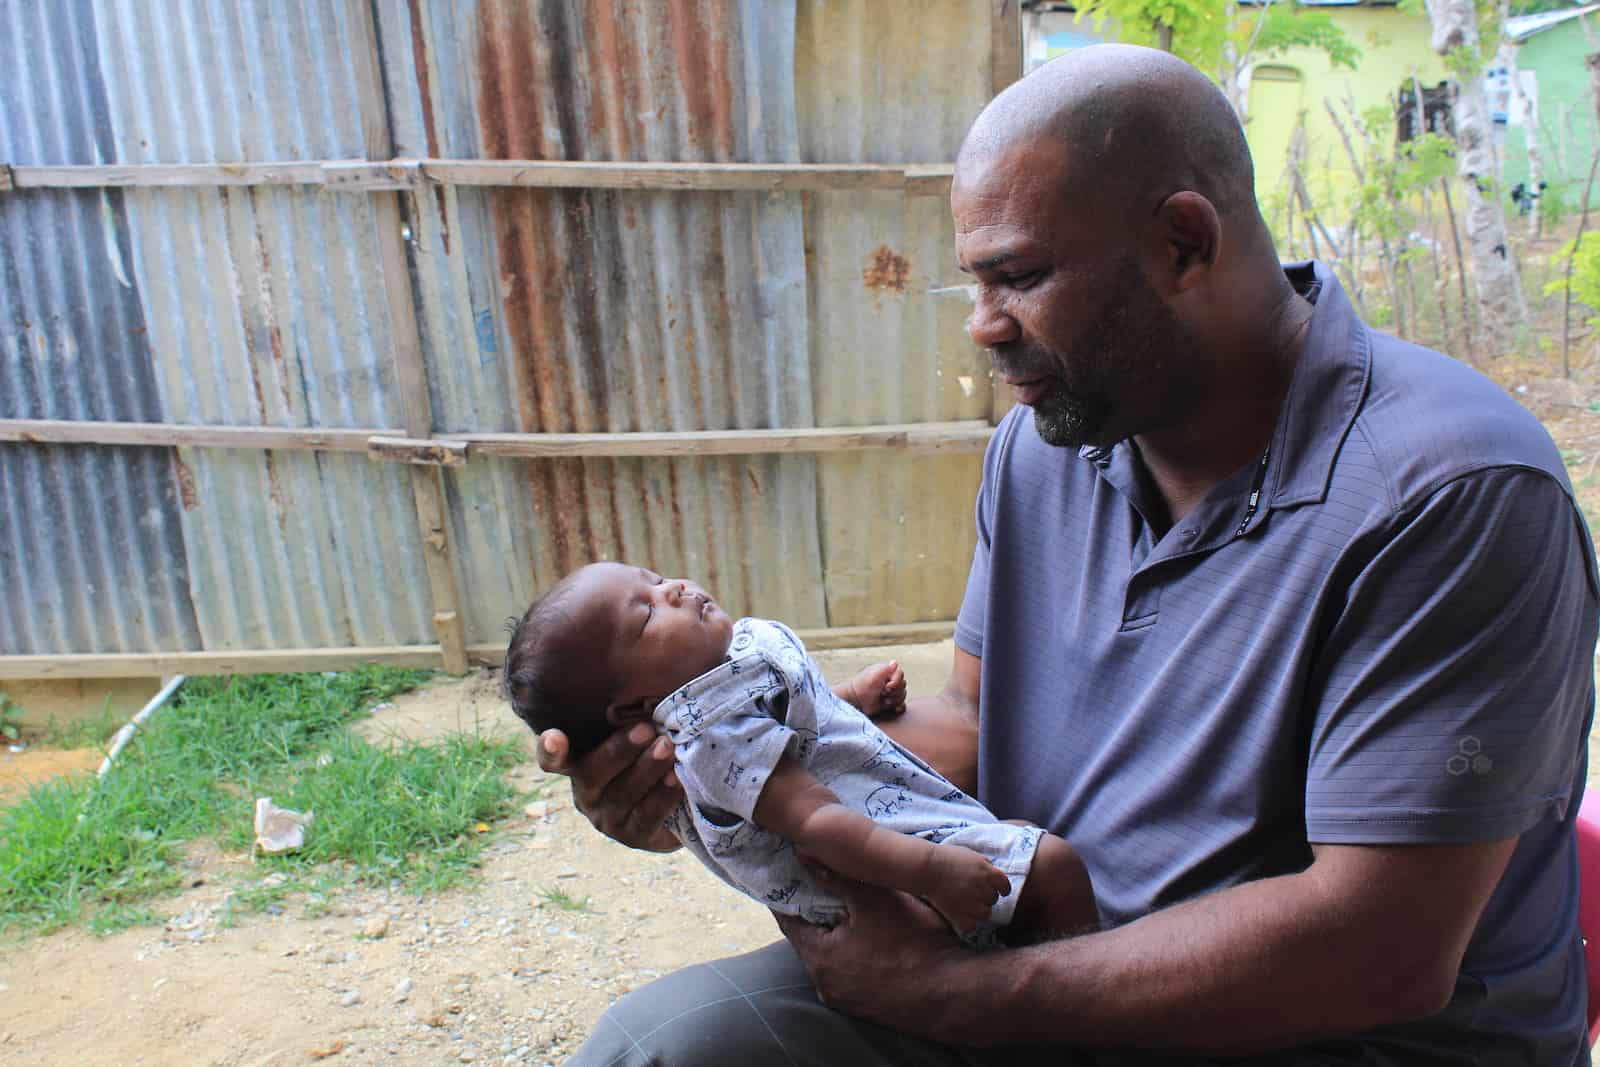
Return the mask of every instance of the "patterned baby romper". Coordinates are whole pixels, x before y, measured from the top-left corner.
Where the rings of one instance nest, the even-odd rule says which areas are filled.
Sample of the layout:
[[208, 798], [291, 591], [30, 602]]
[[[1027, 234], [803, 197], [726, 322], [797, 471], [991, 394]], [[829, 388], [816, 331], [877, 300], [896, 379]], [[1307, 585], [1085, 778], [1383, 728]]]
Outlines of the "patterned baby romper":
[[836, 697], [797, 637], [782, 623], [745, 617], [735, 623], [727, 661], [683, 686], [657, 706], [653, 717], [676, 745], [677, 772], [686, 796], [666, 825], [720, 878], [772, 909], [827, 926], [844, 917], [842, 901], [820, 886], [786, 839], [758, 827], [752, 820], [758, 796], [781, 755], [798, 760], [845, 804], [887, 828], [938, 843], [959, 844], [981, 853], [1010, 878], [1012, 891], [993, 906], [989, 922], [970, 939], [979, 944], [991, 942], [993, 929], [1009, 922], [1042, 832], [1039, 828], [1005, 823], [886, 735], [860, 711]]

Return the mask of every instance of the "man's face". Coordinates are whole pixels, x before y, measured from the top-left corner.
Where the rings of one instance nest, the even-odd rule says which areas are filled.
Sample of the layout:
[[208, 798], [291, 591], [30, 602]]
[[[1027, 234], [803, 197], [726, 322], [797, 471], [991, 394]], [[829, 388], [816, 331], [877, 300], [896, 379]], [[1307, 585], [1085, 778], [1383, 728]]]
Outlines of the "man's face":
[[1185, 328], [1152, 287], [1139, 260], [1139, 234], [1118, 231], [1115, 221], [1072, 197], [1065, 181], [1065, 150], [1051, 144], [1014, 146], [991, 160], [962, 165], [952, 192], [958, 262], [979, 281], [976, 305], [967, 327], [975, 343], [989, 350], [996, 373], [1010, 386], [1017, 401], [1031, 407], [1041, 439], [1060, 447], [1110, 444], [1157, 424], [1190, 387], [1183, 356], [1192, 348]]
[[699, 585], [684, 579], [667, 579], [646, 569], [614, 562], [591, 565], [578, 574], [573, 593], [584, 604], [583, 617], [609, 638], [604, 643], [610, 671], [623, 685], [613, 704], [626, 709], [667, 696], [684, 683], [722, 663], [731, 640], [732, 620]]

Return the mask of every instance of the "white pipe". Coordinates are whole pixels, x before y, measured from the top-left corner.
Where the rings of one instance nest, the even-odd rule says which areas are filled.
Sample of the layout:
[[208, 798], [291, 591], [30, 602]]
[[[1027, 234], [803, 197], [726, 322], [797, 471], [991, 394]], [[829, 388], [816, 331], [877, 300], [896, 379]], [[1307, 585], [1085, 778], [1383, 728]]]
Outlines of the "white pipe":
[[141, 711], [137, 714], [114, 735], [111, 747], [97, 773], [97, 778], [103, 778], [110, 768], [113, 762], [130, 741], [139, 727], [156, 711], [168, 702], [178, 689], [186, 680], [186, 675], [179, 674], [172, 677]]

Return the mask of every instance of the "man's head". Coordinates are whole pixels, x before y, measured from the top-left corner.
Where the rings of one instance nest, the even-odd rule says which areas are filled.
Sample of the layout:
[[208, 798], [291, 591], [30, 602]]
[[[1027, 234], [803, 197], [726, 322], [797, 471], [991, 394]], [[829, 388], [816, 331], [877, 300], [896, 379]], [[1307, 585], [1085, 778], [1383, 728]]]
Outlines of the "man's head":
[[1254, 202], [1252, 164], [1237, 118], [1223, 96], [1196, 70], [1166, 53], [1127, 46], [1098, 46], [1069, 53], [1039, 69], [998, 96], [975, 121], [958, 156], [952, 193], [958, 260], [980, 282], [969, 331], [977, 344], [990, 350], [997, 372], [1033, 410], [1041, 437], [1055, 445], [1105, 444], [1170, 423], [1204, 400], [1210, 378], [1210, 327], [1228, 310], [1214, 306], [1242, 277], [1228, 270], [1228, 261], [1276, 270], [1276, 260]]
[[584, 754], [624, 723], [649, 717], [657, 702], [684, 683], [722, 663], [731, 640], [732, 620], [699, 585], [684, 579], [666, 579], [646, 569], [619, 563], [596, 563], [567, 576], [531, 606], [514, 629], [505, 663], [505, 687], [514, 711], [537, 732], [556, 727], [568, 735], [574, 755]]

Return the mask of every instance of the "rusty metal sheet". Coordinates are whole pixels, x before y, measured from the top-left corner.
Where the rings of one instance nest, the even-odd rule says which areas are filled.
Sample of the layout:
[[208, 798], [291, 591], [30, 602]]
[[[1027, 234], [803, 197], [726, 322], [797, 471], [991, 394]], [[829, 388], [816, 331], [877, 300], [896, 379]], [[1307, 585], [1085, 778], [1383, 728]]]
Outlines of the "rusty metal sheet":
[[[964, 334], [971, 301], [955, 265], [952, 224], [944, 198], [837, 192], [808, 195], [805, 218], [811, 341], [819, 426], [988, 417], [991, 405], [988, 360]], [[953, 161], [965, 130], [989, 97], [989, 4], [983, 0], [838, 0], [799, 5], [794, 88], [804, 162], [936, 163]], [[980, 468], [979, 457], [827, 456], [818, 464], [829, 621], [841, 625], [952, 618], [958, 610], [975, 538], [971, 510]]]
[[[807, 340], [801, 203], [794, 194], [458, 189], [423, 192], [412, 200], [416, 273], [436, 420], [442, 430], [620, 431], [811, 426], [812, 382]], [[680, 161], [791, 161], [797, 158], [792, 83], [793, 19], [785, 4], [727, 0], [429, 3], [418, 0], [382, 22], [387, 55], [405, 55], [411, 81], [389, 71], [397, 150], [452, 157]], [[506, 461], [448, 473], [453, 499], [494, 529], [455, 527], [471, 642], [501, 639], [500, 622], [566, 571], [591, 559], [624, 558], [703, 580], [734, 611], [778, 615], [798, 626], [825, 626], [814, 458], [721, 457], [712, 459]]]
[[[130, 190], [126, 195], [130, 264], [150, 326], [149, 352], [167, 421], [230, 425], [398, 427], [402, 425], [382, 279], [374, 268], [375, 225], [369, 197], [300, 188]], [[433, 640], [427, 578], [406, 472], [390, 464], [327, 454], [180, 449], [181, 519], [200, 644], [210, 650], [421, 643]], [[97, 4], [94, 12], [107, 91], [107, 149], [118, 162], [158, 163], [354, 158], [365, 153], [350, 49], [360, 40], [361, 7], [323, 0], [276, 11], [213, 0], [157, 0], [145, 5]]]
[[[196, 636], [179, 524], [178, 485], [168, 449], [14, 444], [0, 449], [0, 654], [169, 651], [192, 646]], [[145, 317], [129, 269], [122, 196], [116, 191], [49, 191], [0, 194], [0, 417], [118, 420], [161, 419], [159, 395], [148, 357]], [[7, 4], [0, 11], [0, 158], [11, 164], [81, 164], [102, 161], [106, 91], [93, 62], [96, 44], [93, 26], [75, 6]]]

